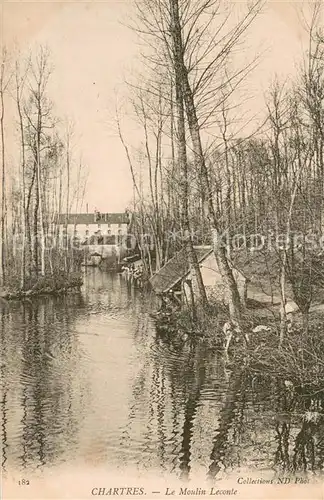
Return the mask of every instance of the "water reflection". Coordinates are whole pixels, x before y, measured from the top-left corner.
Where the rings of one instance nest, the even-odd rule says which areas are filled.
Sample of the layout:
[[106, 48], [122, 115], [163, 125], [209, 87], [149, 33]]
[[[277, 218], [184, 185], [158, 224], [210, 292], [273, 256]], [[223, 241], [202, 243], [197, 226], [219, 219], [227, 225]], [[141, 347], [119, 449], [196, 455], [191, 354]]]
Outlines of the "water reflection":
[[83, 293], [59, 298], [48, 297], [31, 302], [11, 304], [0, 311], [2, 361], [1, 366], [2, 393], [1, 408], [2, 464], [4, 470], [46, 468], [62, 462], [123, 467], [136, 466], [140, 474], [150, 470], [159, 470], [186, 480], [202, 474], [213, 481], [240, 470], [268, 470], [275, 474], [294, 471], [311, 472], [322, 471], [324, 462], [324, 436], [321, 395], [307, 396], [296, 393], [284, 385], [284, 381], [254, 375], [242, 368], [228, 372], [219, 353], [202, 346], [172, 346], [157, 336], [150, 314], [154, 305], [154, 297], [135, 291], [119, 276], [88, 268]]
[[3, 456], [3, 468], [9, 467], [11, 462], [29, 468], [44, 466], [67, 454], [66, 448], [71, 450], [84, 404], [80, 400], [81, 394], [74, 382], [80, 375], [80, 367], [78, 363], [78, 341], [71, 328], [77, 314], [78, 308], [82, 307], [82, 296], [75, 296], [64, 299], [46, 299], [14, 305], [9, 312], [2, 312], [1, 318], [2, 328], [2, 379], [3, 383], [2, 402], [3, 413], [2, 417], [3, 445], [5, 452]]

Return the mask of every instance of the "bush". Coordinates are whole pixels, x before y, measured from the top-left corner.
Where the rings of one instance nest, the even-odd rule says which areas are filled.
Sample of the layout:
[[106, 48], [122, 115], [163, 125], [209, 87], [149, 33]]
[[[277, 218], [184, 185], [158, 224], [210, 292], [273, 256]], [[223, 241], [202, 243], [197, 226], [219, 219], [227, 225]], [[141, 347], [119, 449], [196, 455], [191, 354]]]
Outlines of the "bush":
[[265, 345], [255, 349], [250, 354], [250, 365], [252, 370], [273, 376], [278, 377], [284, 381], [290, 381], [296, 390], [306, 390], [315, 391], [324, 390], [324, 338], [322, 332], [322, 322], [320, 318], [313, 318], [307, 333], [299, 329], [295, 330], [293, 335], [287, 336], [281, 348], [280, 349], [270, 345]]

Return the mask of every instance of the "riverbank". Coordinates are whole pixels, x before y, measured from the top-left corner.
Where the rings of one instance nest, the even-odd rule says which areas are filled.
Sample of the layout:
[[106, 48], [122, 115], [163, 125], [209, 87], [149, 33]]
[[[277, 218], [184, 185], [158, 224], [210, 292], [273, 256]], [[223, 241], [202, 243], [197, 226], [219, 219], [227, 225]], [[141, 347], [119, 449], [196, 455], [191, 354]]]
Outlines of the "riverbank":
[[[282, 345], [280, 345], [280, 321], [278, 315], [269, 315], [266, 309], [262, 314], [262, 308], [246, 310], [244, 317], [244, 332], [249, 336], [249, 343], [247, 347], [242, 339], [234, 338], [230, 345], [229, 354], [225, 357], [228, 369], [233, 369], [243, 364], [253, 377], [264, 376], [278, 379], [281, 384], [293, 392], [300, 393], [307, 399], [324, 399], [324, 361], [323, 312], [319, 309], [312, 310], [309, 317], [309, 329], [305, 331], [300, 313], [295, 315], [292, 331], [286, 334]], [[224, 340], [223, 325], [228, 319], [228, 313], [223, 309], [211, 309], [199, 314], [197, 319], [193, 322], [191, 310], [175, 310], [171, 312], [156, 314], [155, 319], [157, 334], [165, 342], [178, 349], [185, 344], [196, 345], [203, 345], [212, 351], [217, 351], [224, 354]], [[259, 325], [267, 327], [267, 329], [255, 328]]]
[[7, 300], [22, 300], [28, 298], [44, 295], [61, 295], [70, 292], [70, 291], [80, 289], [83, 283], [82, 272], [73, 272], [65, 275], [61, 273], [56, 275], [33, 277], [27, 279], [23, 289], [14, 285], [3, 287], [0, 291], [0, 298]]

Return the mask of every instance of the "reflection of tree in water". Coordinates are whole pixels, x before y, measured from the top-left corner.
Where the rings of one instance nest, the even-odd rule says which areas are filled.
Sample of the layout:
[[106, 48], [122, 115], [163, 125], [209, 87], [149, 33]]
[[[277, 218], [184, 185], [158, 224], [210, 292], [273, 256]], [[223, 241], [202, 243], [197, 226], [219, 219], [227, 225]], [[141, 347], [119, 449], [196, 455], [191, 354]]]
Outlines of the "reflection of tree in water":
[[277, 421], [275, 428], [277, 442], [278, 446], [275, 452], [274, 463], [280, 466], [281, 470], [286, 471], [290, 470], [289, 442], [290, 432], [290, 423], [286, 422], [281, 423]]
[[[194, 363], [192, 352], [188, 349], [176, 350], [161, 341], [148, 336], [147, 328], [139, 329], [135, 334], [136, 340], [143, 346], [146, 352], [140, 356], [141, 365], [133, 384], [133, 395], [129, 411], [128, 423], [123, 431], [123, 448], [138, 438], [135, 432], [139, 431], [142, 435], [143, 454], [141, 458], [141, 466], [154, 466], [154, 462], [158, 459], [158, 467], [167, 470], [173, 470], [178, 466], [181, 444], [182, 424], [185, 402], [191, 398], [190, 384], [194, 383], [195, 371], [192, 367]], [[141, 346], [138, 350], [141, 354]]]
[[8, 442], [7, 435], [8, 409], [8, 387], [9, 379], [7, 376], [6, 364], [4, 362], [5, 357], [6, 353], [5, 336], [5, 327], [8, 311], [4, 309], [0, 309], [1, 338], [2, 354], [0, 358], [1, 366], [0, 372], [1, 374], [1, 456], [2, 458], [1, 467], [4, 471], [6, 467]]
[[303, 422], [302, 427], [295, 440], [295, 448], [293, 458], [293, 470], [296, 471], [301, 470], [305, 471], [308, 469], [314, 470], [315, 462], [315, 447], [314, 436], [316, 429], [317, 425], [313, 423], [309, 422]]
[[261, 424], [258, 430], [259, 437], [253, 452], [256, 453], [263, 448], [263, 452], [266, 456], [266, 464], [269, 469], [274, 468], [278, 473], [285, 472], [298, 472], [319, 471], [323, 469], [324, 442], [323, 435], [324, 430], [323, 421], [323, 395], [313, 394], [306, 388], [295, 388], [293, 383], [284, 379], [259, 373], [253, 377], [252, 388], [252, 402], [255, 413], [252, 418], [256, 424]]
[[[236, 463], [237, 467], [241, 467], [241, 438], [245, 431], [245, 412], [248, 400], [247, 389], [246, 390], [247, 381], [243, 379], [242, 382], [245, 381], [238, 387], [238, 391], [236, 395], [236, 405], [232, 428], [233, 436], [233, 449], [236, 449]], [[240, 373], [236, 374], [238, 375], [234, 375], [233, 382], [235, 379], [235, 377], [240, 377]], [[231, 377], [229, 382], [232, 382]], [[242, 373], [243, 377], [246, 376]]]
[[[230, 377], [225, 399], [223, 406], [220, 412], [218, 427], [213, 442], [212, 451], [210, 457], [211, 461], [208, 472], [208, 477], [214, 480], [222, 468], [226, 469], [225, 458], [226, 451], [230, 445], [234, 444], [234, 440], [237, 440], [241, 431], [243, 431], [243, 415], [245, 408], [245, 401], [246, 379], [243, 372], [233, 372]], [[229, 434], [232, 429], [236, 429], [231, 440]]]
[[[307, 413], [311, 407], [303, 400], [303, 405], [299, 404], [294, 393], [286, 387], [284, 381], [263, 375], [251, 376], [247, 368], [243, 370], [239, 366], [231, 372], [226, 383], [221, 359], [202, 347], [184, 346], [179, 348], [158, 338], [153, 341], [146, 334], [141, 336], [141, 327], [135, 336], [139, 344], [150, 342], [150, 347], [142, 358], [142, 365], [134, 382], [133, 391], [133, 401], [130, 408], [129, 422], [124, 431], [130, 448], [140, 440], [144, 456], [135, 453], [134, 460], [142, 467], [156, 467], [173, 472], [180, 472], [180, 477], [185, 480], [201, 466], [207, 468], [208, 477], [213, 480], [223, 472], [257, 465], [270, 471], [274, 466], [281, 471], [304, 470], [306, 460], [308, 469], [320, 469], [323, 462], [324, 439], [322, 421], [307, 421]], [[208, 434], [214, 439], [208, 443]], [[135, 428], [140, 434], [136, 435]]]
[[276, 406], [277, 420], [275, 426], [275, 438], [277, 442], [277, 446], [274, 457], [274, 465], [281, 471], [302, 472], [322, 470], [323, 462], [323, 435], [324, 425], [322, 412], [317, 410], [323, 408], [323, 401], [319, 394], [315, 399], [304, 391], [296, 392], [292, 386], [285, 387], [281, 380], [277, 380], [277, 397], [273, 399]]
[[[151, 358], [149, 362], [144, 362], [134, 382], [133, 391], [133, 402], [131, 403], [128, 423], [122, 434], [129, 446], [140, 419], [146, 429], [144, 436], [145, 445], [143, 450], [146, 457], [151, 453], [151, 460], [148, 465], [152, 466], [153, 457], [158, 455], [160, 468], [171, 471], [180, 470], [180, 477], [184, 480], [189, 479], [192, 467], [196, 465], [194, 452], [198, 451], [198, 455], [201, 460], [201, 453], [206, 451], [200, 447], [197, 436], [202, 432], [208, 442], [207, 435], [213, 427], [214, 418], [210, 418], [208, 426], [201, 415], [207, 411], [212, 416], [219, 407], [218, 396], [222, 398], [226, 389], [226, 383], [223, 366], [215, 354], [201, 347], [185, 346], [178, 350], [157, 338], [151, 348]], [[215, 416], [215, 420], [219, 419], [217, 434], [212, 445], [211, 463], [209, 472], [210, 476], [215, 477], [226, 449], [228, 439], [238, 440], [243, 424], [242, 416], [245, 408], [245, 386], [244, 377], [240, 374], [232, 374], [228, 385], [223, 408]], [[229, 436], [231, 428], [234, 436]]]
[[[40, 467], [52, 461], [61, 460], [68, 448], [73, 446], [73, 437], [77, 430], [80, 413], [76, 384], [78, 348], [76, 338], [71, 331], [71, 327], [82, 305], [79, 296], [60, 298], [46, 298], [29, 303], [14, 304], [10, 316], [6, 318], [2, 346], [3, 359], [6, 370], [3, 379], [5, 385], [9, 383], [11, 419], [17, 423], [17, 432], [7, 437], [11, 452], [11, 458], [20, 468]], [[5, 422], [6, 414], [2, 407], [2, 417]]]
[[195, 417], [200, 399], [201, 394], [201, 390], [205, 381], [206, 375], [206, 368], [204, 359], [202, 363], [198, 355], [191, 357], [185, 371], [184, 377], [187, 384], [186, 391], [187, 395], [185, 405], [183, 430], [182, 435], [182, 441], [180, 455], [180, 461], [181, 479], [189, 479], [191, 455], [191, 442], [193, 434], [193, 429]]
[[310, 396], [304, 397], [304, 406], [306, 404], [306, 408], [302, 416], [303, 420], [299, 431], [295, 438], [294, 445], [293, 454], [291, 462], [293, 471], [303, 471], [312, 470], [310, 471], [322, 470], [321, 464], [323, 464], [323, 435], [324, 423], [322, 410], [323, 408], [323, 395], [317, 395], [315, 399]]
[[323, 421], [322, 421], [317, 430], [317, 444], [316, 448], [317, 452], [317, 462], [318, 468], [321, 472], [322, 471], [324, 470], [324, 425]]

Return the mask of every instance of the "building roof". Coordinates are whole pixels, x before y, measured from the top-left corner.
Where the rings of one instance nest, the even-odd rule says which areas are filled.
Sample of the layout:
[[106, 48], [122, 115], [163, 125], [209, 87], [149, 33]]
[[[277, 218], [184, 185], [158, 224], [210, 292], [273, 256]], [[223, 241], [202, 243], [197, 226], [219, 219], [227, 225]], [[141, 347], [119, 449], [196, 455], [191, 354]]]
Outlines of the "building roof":
[[[158, 271], [150, 280], [151, 285], [156, 294], [165, 293], [175, 286], [189, 274], [190, 268], [187, 256], [187, 252], [185, 248], [183, 248]], [[196, 253], [199, 265], [200, 264], [214, 252], [210, 246], [195, 246], [194, 249]], [[243, 273], [233, 265], [232, 261], [228, 261], [232, 269], [236, 269], [245, 280], [249, 281]]]
[[[186, 248], [183, 248], [168, 261], [150, 280], [151, 285], [153, 289], [157, 294], [166, 292], [179, 283], [185, 276], [189, 272], [190, 268], [187, 256], [187, 252]], [[213, 250], [209, 247], [195, 247], [195, 251], [199, 262], [205, 259]]]
[[122, 261], [122, 262], [129, 263], [133, 263], [142, 260], [140, 255], [139, 254], [135, 254], [124, 258]]
[[69, 214], [68, 216], [65, 214], [59, 214], [58, 219], [58, 224], [66, 224], [66, 218], [69, 225], [85, 225], [102, 223], [113, 224], [128, 224], [130, 221], [130, 216], [127, 212], [121, 213], [87, 213]]

